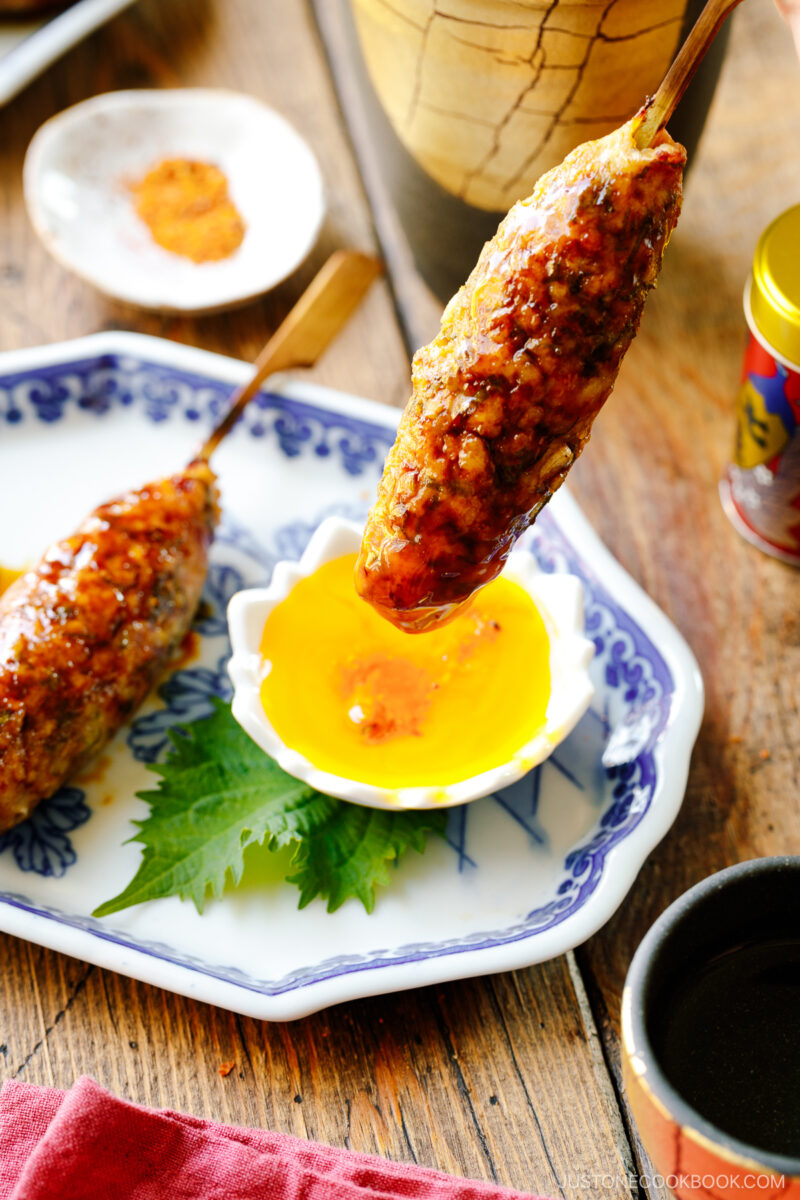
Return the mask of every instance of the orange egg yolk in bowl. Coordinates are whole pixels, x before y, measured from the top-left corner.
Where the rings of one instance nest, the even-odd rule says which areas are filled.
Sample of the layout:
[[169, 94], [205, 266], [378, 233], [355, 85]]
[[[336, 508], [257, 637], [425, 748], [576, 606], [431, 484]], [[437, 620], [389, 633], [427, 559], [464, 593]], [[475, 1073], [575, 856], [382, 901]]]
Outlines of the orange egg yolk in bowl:
[[319, 791], [355, 803], [389, 809], [459, 805], [511, 785], [551, 754], [584, 714], [594, 694], [589, 669], [595, 646], [583, 636], [582, 583], [575, 575], [542, 572], [532, 554], [522, 547], [514, 549], [501, 576], [481, 590], [451, 623], [411, 635], [395, 627], [356, 594], [352, 572], [363, 532], [356, 524], [331, 516], [319, 526], [299, 562], [284, 561], [276, 565], [269, 587], [242, 590], [231, 599], [227, 614], [233, 654], [227, 667], [234, 686], [232, 714], [258, 745], [286, 771]]
[[354, 554], [332, 559], [295, 584], [288, 596], [273, 609], [264, 626], [260, 652], [267, 667], [260, 693], [264, 711], [280, 738], [322, 770], [386, 788], [447, 785], [499, 766], [527, 743], [544, 724], [550, 689], [549, 637], [546, 626], [531, 597], [520, 585], [503, 577], [486, 586], [450, 624], [419, 635], [405, 633], [387, 622], [356, 594], [353, 584]]

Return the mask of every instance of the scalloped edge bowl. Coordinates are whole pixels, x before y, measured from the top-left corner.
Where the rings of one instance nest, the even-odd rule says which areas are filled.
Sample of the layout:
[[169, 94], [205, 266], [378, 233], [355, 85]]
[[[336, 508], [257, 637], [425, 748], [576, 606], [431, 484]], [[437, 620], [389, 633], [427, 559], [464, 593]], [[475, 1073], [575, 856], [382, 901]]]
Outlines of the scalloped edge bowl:
[[334, 558], [359, 550], [363, 530], [357, 524], [334, 517], [326, 519], [317, 529], [299, 562], [282, 561], [276, 565], [269, 587], [243, 590], [232, 597], [227, 611], [233, 653], [227, 668], [234, 688], [232, 714], [253, 740], [287, 772], [323, 793], [366, 806], [394, 810], [450, 807], [475, 800], [513, 784], [546, 759], [572, 730], [588, 708], [595, 691], [588, 672], [594, 653], [594, 644], [583, 636], [582, 584], [574, 575], [542, 573], [530, 552], [517, 549], [509, 557], [503, 575], [521, 585], [532, 598], [544, 620], [550, 640], [551, 693], [544, 727], [507, 762], [489, 771], [442, 786], [385, 789], [324, 771], [282, 740], [265, 714], [260, 695], [265, 665], [259, 649], [266, 618], [300, 580]]

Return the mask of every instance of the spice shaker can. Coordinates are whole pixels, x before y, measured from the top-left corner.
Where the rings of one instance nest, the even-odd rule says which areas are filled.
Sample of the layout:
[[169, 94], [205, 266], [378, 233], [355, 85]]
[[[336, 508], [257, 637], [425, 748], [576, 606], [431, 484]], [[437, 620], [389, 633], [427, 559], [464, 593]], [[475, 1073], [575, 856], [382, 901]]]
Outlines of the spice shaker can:
[[800, 567], [800, 204], [784, 212], [765, 230], [758, 243], [744, 297], [745, 316], [750, 330], [737, 402], [737, 429], [733, 458], [720, 482], [720, 494], [725, 512], [742, 535], [765, 552]]

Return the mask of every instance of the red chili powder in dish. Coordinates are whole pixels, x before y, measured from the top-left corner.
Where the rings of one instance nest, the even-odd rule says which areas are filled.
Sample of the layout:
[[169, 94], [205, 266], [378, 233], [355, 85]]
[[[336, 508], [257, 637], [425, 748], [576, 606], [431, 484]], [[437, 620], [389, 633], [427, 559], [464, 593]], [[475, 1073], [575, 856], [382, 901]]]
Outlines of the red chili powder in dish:
[[166, 159], [155, 166], [139, 181], [131, 185], [136, 212], [148, 227], [155, 242], [168, 251], [186, 257], [197, 263], [217, 261], [228, 257], [241, 245], [245, 232], [245, 224], [229, 194], [227, 177], [216, 165], [184, 159]]

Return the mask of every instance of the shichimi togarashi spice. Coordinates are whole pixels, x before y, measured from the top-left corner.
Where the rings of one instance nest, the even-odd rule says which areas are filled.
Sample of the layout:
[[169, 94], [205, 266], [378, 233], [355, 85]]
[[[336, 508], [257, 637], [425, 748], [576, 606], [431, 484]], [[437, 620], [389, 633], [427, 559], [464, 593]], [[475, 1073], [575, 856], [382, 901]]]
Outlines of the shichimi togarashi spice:
[[227, 178], [216, 165], [184, 159], [167, 159], [156, 165], [138, 182], [131, 185], [137, 214], [147, 225], [155, 242], [168, 251], [189, 258], [196, 263], [218, 261], [231, 255], [242, 244], [246, 225], [229, 195]]

